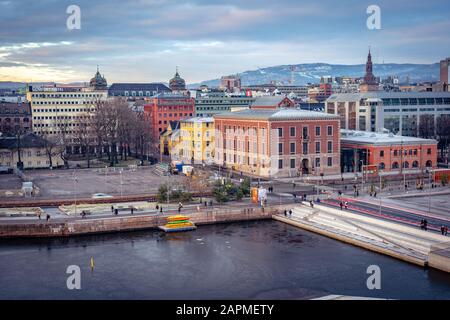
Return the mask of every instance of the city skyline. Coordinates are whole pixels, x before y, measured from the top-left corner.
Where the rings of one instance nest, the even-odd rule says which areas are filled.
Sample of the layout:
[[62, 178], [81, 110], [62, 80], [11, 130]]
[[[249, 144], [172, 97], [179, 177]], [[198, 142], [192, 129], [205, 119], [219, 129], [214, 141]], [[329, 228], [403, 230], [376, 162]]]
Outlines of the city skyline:
[[[176, 66], [180, 66], [180, 74], [189, 84], [216, 78], [225, 75], [277, 65], [321, 62], [336, 64], [364, 64], [369, 45], [372, 49], [374, 63], [436, 63], [450, 53], [450, 38], [446, 31], [450, 26], [447, 16], [450, 9], [449, 2], [437, 0], [426, 3], [402, 1], [391, 3], [387, 1], [344, 1], [337, 4], [326, 0], [319, 4], [312, 1], [283, 1], [275, 3], [268, 1], [204, 1], [136, 0], [123, 3], [116, 1], [94, 3], [82, 0], [76, 2], [47, 0], [38, 2], [24, 0], [20, 1], [0, 1], [0, 16], [3, 26], [0, 32], [0, 81], [47, 81], [68, 82], [89, 81], [98, 64], [109, 82], [165, 82], [173, 76]], [[74, 4], [81, 8], [81, 30], [70, 30], [66, 28], [67, 7]], [[377, 4], [381, 10], [381, 30], [369, 30], [366, 25], [368, 5]]]

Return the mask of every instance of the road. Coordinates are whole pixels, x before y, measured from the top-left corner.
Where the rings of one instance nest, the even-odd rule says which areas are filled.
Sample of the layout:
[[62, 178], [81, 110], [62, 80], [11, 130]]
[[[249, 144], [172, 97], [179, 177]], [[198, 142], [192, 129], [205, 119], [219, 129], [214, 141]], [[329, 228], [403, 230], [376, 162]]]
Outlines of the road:
[[[440, 226], [445, 225], [450, 226], [450, 219], [447, 217], [434, 214], [418, 210], [414, 210], [393, 205], [390, 204], [381, 206], [381, 214], [380, 212], [380, 205], [375, 203], [376, 200], [370, 201], [351, 198], [343, 198], [343, 200], [348, 202], [348, 210], [357, 213], [392, 221], [414, 226], [420, 227], [420, 221], [425, 218], [428, 222], [428, 229], [440, 232]], [[333, 207], [339, 208], [340, 199], [328, 199], [322, 201], [322, 204]]]

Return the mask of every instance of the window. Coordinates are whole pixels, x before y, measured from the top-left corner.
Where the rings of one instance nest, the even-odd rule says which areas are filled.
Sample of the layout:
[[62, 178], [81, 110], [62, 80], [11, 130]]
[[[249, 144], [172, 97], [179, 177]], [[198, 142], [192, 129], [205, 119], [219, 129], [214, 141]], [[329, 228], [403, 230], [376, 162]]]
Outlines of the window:
[[427, 155], [431, 155], [431, 148], [428, 148], [427, 151]]
[[385, 165], [382, 161], [379, 165], [379, 169], [382, 170], [386, 169], [385, 168]]
[[304, 142], [302, 146], [303, 151], [302, 149], [304, 155], [307, 155], [308, 153], [308, 143], [306, 142]]
[[294, 127], [290, 127], [290, 135], [291, 137], [295, 137], [296, 133], [296, 128]]
[[384, 150], [381, 150], [380, 153], [380, 157], [384, 157]]
[[291, 154], [295, 154], [296, 152], [296, 144], [294, 143], [290, 143], [290, 152]]
[[315, 151], [316, 153], [320, 153], [320, 142], [316, 142], [315, 145]]
[[327, 160], [327, 166], [330, 167], [333, 165], [332, 157], [328, 157]]
[[320, 136], [321, 132], [321, 127], [320, 126], [316, 126], [315, 128], [315, 132], [316, 136]]
[[278, 154], [283, 154], [283, 143], [279, 143], [278, 146]]
[[283, 169], [283, 159], [279, 159], [278, 162], [278, 169]]
[[290, 167], [291, 169], [295, 169], [296, 165], [295, 157], [294, 159], [290, 159]]
[[283, 128], [278, 128], [278, 137], [283, 137]]
[[333, 151], [333, 145], [332, 141], [328, 141], [327, 144], [327, 151], [328, 153], [332, 153]]
[[328, 136], [332, 136], [333, 132], [333, 127], [332, 126], [328, 126], [327, 129], [327, 134]]
[[308, 127], [303, 127], [302, 133], [303, 137], [303, 139], [307, 139], [308, 137]]
[[320, 158], [315, 158], [315, 166], [316, 168], [320, 167]]

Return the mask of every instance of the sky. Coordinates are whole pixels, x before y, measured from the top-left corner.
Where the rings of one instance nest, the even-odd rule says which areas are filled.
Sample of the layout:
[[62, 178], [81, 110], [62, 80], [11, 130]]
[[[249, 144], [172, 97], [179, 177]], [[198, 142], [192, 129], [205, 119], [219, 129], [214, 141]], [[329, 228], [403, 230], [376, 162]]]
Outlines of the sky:
[[[278, 65], [322, 62], [336, 64], [363, 64], [370, 45], [375, 63], [434, 63], [450, 55], [450, 1], [446, 0], [263, 0], [120, 0], [0, 0], [0, 81], [29, 81], [84, 82], [92, 78], [98, 65], [108, 82], [168, 82], [178, 65], [181, 76], [190, 84], [248, 70]], [[370, 15], [366, 12], [369, 5], [376, 5], [380, 8], [381, 28], [369, 30], [366, 23]], [[70, 15], [66, 11], [71, 4], [80, 7], [80, 29], [69, 29], [66, 22]]]

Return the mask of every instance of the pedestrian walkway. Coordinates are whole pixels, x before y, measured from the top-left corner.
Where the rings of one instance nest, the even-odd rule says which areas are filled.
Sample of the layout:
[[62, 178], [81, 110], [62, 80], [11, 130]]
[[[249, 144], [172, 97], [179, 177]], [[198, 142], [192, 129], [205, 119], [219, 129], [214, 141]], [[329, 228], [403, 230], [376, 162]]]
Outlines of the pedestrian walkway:
[[348, 243], [397, 258], [408, 262], [423, 266], [428, 265], [428, 258], [431, 247], [448, 241], [447, 237], [434, 233], [428, 232], [407, 226], [387, 221], [365, 216], [342, 210], [332, 208], [317, 204], [312, 208], [305, 202], [294, 208], [291, 215], [286, 216], [280, 215], [274, 216], [274, 219]]

